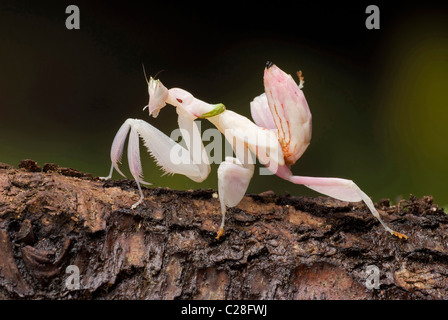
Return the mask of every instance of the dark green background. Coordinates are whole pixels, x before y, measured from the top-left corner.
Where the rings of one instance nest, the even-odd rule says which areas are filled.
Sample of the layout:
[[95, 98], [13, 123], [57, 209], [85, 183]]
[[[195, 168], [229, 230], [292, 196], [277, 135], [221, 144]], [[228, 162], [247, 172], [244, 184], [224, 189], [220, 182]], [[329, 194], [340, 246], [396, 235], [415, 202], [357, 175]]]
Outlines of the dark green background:
[[[302, 69], [306, 80], [304, 91], [313, 115], [313, 138], [309, 148], [293, 168], [294, 174], [348, 178], [354, 180], [375, 202], [385, 197], [395, 201], [401, 197], [433, 195], [438, 205], [447, 206], [448, 153], [446, 125], [448, 121], [448, 18], [446, 5], [427, 1], [416, 3], [324, 2], [282, 1], [177, 3], [151, 0], [146, 2], [110, 1], [0, 1], [0, 162], [16, 165], [21, 159], [30, 158], [42, 164], [51, 162], [99, 175], [107, 175], [110, 166], [109, 151], [112, 140], [120, 125], [129, 117], [144, 119], [169, 134], [176, 126], [176, 113], [173, 107], [165, 107], [157, 119], [149, 118], [142, 108], [147, 102], [147, 89], [142, 70], [142, 62], [151, 75], [163, 70], [159, 77], [167, 87], [181, 87], [210, 103], [222, 102], [231, 109], [250, 117], [249, 102], [263, 91], [262, 77], [265, 61], [270, 60], [291, 74]], [[206, 182], [197, 184], [182, 176], [163, 177], [149, 156], [142, 152], [145, 179], [157, 186], [185, 189], [204, 187], [217, 189], [216, 164]], [[255, 175], [247, 192], [254, 193], [270, 190], [297, 195], [318, 195], [305, 187], [293, 185], [274, 176]], [[78, 4], [81, 14], [81, 30], [65, 29], [65, 8], [70, 4]], [[380, 7], [381, 30], [366, 30], [366, 8], [370, 3]], [[212, 126], [204, 120], [203, 129]], [[124, 160], [123, 171], [129, 173]]]

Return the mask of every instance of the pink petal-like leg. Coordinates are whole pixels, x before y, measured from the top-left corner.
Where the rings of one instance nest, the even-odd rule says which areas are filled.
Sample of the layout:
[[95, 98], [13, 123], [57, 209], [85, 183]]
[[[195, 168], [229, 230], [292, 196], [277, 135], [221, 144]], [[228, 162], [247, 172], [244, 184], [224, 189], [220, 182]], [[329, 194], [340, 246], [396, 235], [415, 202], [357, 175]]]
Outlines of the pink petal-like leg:
[[237, 158], [230, 157], [226, 157], [225, 161], [221, 163], [218, 169], [218, 190], [221, 207], [222, 219], [220, 227], [216, 238], [219, 239], [222, 235], [224, 231], [225, 217], [227, 207], [233, 207], [237, 206], [244, 196], [254, 172], [254, 164], [247, 164], [243, 165]]
[[275, 173], [280, 177], [296, 184], [304, 185], [309, 188], [318, 192], [342, 201], [356, 202], [363, 201], [367, 206], [371, 212], [378, 220], [387, 231], [401, 239], [407, 239], [407, 236], [391, 229], [382, 220], [372, 201], [353, 181], [339, 178], [310, 177], [304, 176], [294, 176], [287, 166], [283, 166]]

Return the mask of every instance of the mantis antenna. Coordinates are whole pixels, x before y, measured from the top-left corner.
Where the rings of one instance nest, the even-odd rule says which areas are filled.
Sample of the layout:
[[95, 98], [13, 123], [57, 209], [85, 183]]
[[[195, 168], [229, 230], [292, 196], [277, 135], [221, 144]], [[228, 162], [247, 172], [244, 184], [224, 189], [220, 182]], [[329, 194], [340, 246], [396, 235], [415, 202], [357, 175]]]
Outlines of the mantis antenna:
[[163, 69], [159, 71], [155, 74], [154, 78], [158, 78], [157, 77], [160, 73], [164, 71], [164, 69]]
[[149, 84], [149, 79], [148, 81], [147, 74], [146, 73], [144, 64], [142, 62], [143, 71], [146, 82]]
[[[145, 78], [146, 82], [149, 84], [149, 82], [146, 72], [144, 64], [142, 62], [143, 71]], [[155, 74], [154, 78], [156, 78], [160, 73], [164, 71], [164, 69], [163, 69], [159, 71]]]

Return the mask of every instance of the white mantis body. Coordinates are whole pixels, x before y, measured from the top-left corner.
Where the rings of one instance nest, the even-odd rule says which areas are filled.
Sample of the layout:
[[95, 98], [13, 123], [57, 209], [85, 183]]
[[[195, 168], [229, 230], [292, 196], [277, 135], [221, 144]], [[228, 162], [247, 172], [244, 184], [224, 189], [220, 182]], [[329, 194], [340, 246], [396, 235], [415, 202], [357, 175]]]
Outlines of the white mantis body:
[[[225, 108], [223, 104], [208, 104], [195, 98], [185, 90], [174, 88], [169, 90], [164, 87], [159, 80], [150, 79], [148, 83], [149, 101], [147, 107], [151, 116], [156, 117], [162, 107], [169, 103], [177, 108], [179, 126], [191, 139], [185, 139], [188, 151], [145, 121], [134, 119], [127, 119], [116, 135], [111, 150], [112, 167], [109, 175], [106, 179], [111, 178], [114, 167], [122, 175], [118, 167], [127, 133], [131, 130], [128, 147], [128, 159], [131, 173], [136, 181], [140, 194], [140, 200], [131, 207], [134, 208], [142, 202], [144, 197], [139, 183], [147, 183], [142, 180], [142, 171], [139, 156], [139, 135], [143, 138], [145, 145], [165, 172], [182, 174], [197, 182], [203, 181], [210, 173], [210, 165], [195, 122], [195, 118], [208, 118], [233, 146], [236, 157], [227, 157], [218, 167], [218, 191], [221, 205], [222, 219], [217, 238], [223, 234], [227, 207], [237, 206], [245, 194], [254, 172], [254, 165], [247, 160], [249, 150], [276, 175], [295, 184], [301, 184], [318, 192], [343, 201], [357, 202], [363, 201], [388, 232], [401, 238], [406, 236], [389, 228], [382, 220], [371, 200], [353, 181], [337, 178], [329, 178], [294, 176], [290, 168], [303, 154], [310, 142], [311, 136], [311, 114], [302, 90], [303, 80], [300, 75], [300, 87], [290, 76], [268, 61], [264, 74], [265, 92], [251, 102], [251, 112], [255, 123], [247, 118]], [[175, 147], [181, 148], [186, 161], [175, 165], [170, 161], [170, 150]]]

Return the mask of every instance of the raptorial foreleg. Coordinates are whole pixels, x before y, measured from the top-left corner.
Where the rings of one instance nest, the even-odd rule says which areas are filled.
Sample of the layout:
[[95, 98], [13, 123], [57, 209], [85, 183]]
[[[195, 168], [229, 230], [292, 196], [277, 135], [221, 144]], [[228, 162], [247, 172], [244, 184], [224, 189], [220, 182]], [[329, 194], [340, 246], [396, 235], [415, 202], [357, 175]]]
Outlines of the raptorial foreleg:
[[[143, 173], [140, 160], [139, 135], [143, 140], [144, 144], [149, 152], [155, 159], [158, 165], [162, 168], [165, 173], [174, 174], [181, 174], [186, 176], [195, 181], [201, 181], [205, 179], [210, 171], [208, 163], [195, 164], [192, 160], [192, 156], [189, 151], [159, 130], [143, 120], [137, 119], [127, 119], [117, 133], [114, 139], [111, 150], [111, 157], [112, 165], [110, 175], [101, 179], [110, 179], [115, 168], [124, 177], [118, 166], [120, 162], [127, 134], [130, 130], [128, 146], [128, 159], [130, 171], [136, 182], [139, 190], [140, 198], [132, 207], [133, 209], [142, 202], [144, 197], [140, 184], [151, 184], [143, 180]], [[176, 153], [176, 159], [173, 159], [171, 151], [176, 148], [182, 152]], [[185, 132], [198, 129], [194, 123], [193, 123]], [[202, 141], [200, 143], [202, 147]]]

